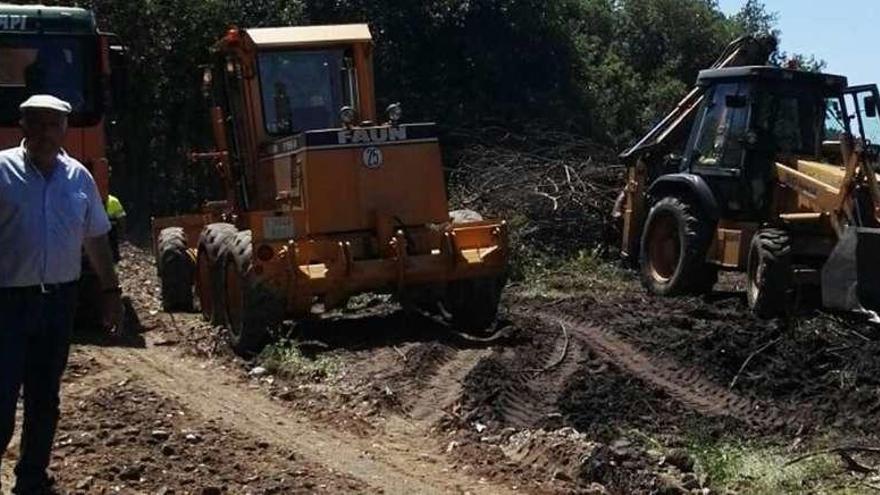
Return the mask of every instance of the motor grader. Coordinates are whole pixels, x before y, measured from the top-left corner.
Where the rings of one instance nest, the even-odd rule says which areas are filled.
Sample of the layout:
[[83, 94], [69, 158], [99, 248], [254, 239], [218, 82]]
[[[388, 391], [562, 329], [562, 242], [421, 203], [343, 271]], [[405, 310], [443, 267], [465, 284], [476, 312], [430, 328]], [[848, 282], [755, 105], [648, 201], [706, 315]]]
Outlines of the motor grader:
[[507, 271], [507, 227], [504, 221], [486, 220], [472, 211], [449, 211], [436, 126], [431, 123], [403, 123], [400, 104], [391, 104], [383, 117], [377, 113], [374, 92], [371, 32], [366, 24], [229, 30], [216, 46], [216, 63], [203, 70], [204, 91], [209, 100], [215, 151], [191, 154], [194, 160], [210, 160], [224, 185], [225, 199], [207, 202], [200, 213], [153, 219], [153, 233], [164, 308], [173, 310], [193, 308], [193, 287], [205, 319], [227, 327], [233, 349], [246, 354], [260, 349], [281, 321], [306, 319], [345, 305], [350, 296], [365, 292], [394, 294], [406, 306], [434, 311], [464, 331], [480, 331], [493, 324]]
[[761, 318], [788, 315], [796, 301], [812, 293], [820, 296], [825, 307], [873, 312], [880, 310], [880, 266], [875, 257], [880, 247], [880, 191], [877, 184], [878, 160], [878, 93], [876, 85], [849, 87], [844, 77], [762, 65], [775, 45], [771, 40], [739, 39], [712, 68], [700, 72], [696, 87], [655, 130], [622, 155], [628, 166], [627, 182], [617, 208], [623, 223], [622, 252], [637, 260], [643, 285], [657, 295], [697, 294], [709, 292], [717, 281], [719, 269], [747, 273], [747, 298], [751, 310]]

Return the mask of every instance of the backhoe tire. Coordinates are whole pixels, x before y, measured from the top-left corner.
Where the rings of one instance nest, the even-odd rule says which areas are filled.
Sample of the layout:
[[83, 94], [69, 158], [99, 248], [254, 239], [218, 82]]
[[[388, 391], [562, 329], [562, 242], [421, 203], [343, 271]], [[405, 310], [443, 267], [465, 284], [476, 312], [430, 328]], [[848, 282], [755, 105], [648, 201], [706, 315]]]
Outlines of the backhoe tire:
[[200, 234], [196, 264], [196, 290], [202, 315], [205, 320], [215, 325], [223, 323], [223, 297], [222, 272], [224, 268], [220, 262], [220, 256], [224, 246], [230, 242], [238, 230], [234, 225], [227, 223], [214, 223], [206, 226]]
[[492, 327], [496, 319], [502, 291], [505, 284], [505, 279], [496, 277], [479, 278], [455, 281], [448, 284], [444, 307], [449, 314], [451, 325], [457, 329], [467, 333], [482, 334]]
[[783, 316], [790, 310], [793, 297], [794, 279], [791, 255], [791, 238], [784, 229], [768, 228], [759, 231], [752, 240], [749, 254], [747, 276], [747, 298], [749, 306], [755, 316], [766, 319]]
[[193, 311], [193, 286], [195, 270], [195, 263], [193, 257], [188, 253], [186, 238], [182, 227], [169, 227], [160, 232], [157, 245], [157, 269], [161, 284], [162, 308], [166, 311]]
[[689, 294], [702, 294], [710, 292], [717, 281], [718, 268], [706, 262], [707, 252], [712, 240], [715, 224], [704, 216], [700, 210], [685, 199], [670, 196], [662, 198], [653, 205], [647, 218], [641, 240], [639, 263], [642, 284], [651, 292], [657, 295], [666, 296]]
[[248, 357], [260, 352], [271, 339], [273, 330], [283, 321], [285, 309], [285, 295], [271, 288], [269, 284], [254, 272], [252, 265], [252, 235], [250, 230], [237, 232], [232, 239], [224, 257], [225, 318], [231, 347], [240, 356]]

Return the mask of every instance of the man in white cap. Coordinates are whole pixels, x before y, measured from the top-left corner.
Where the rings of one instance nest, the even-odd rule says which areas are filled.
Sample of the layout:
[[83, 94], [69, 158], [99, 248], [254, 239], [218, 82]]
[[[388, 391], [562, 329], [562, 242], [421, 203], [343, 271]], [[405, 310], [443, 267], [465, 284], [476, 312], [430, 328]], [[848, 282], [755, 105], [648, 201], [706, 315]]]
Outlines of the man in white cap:
[[0, 151], [0, 314], [0, 459], [8, 446], [15, 428], [15, 412], [19, 394], [23, 391], [24, 413], [20, 456], [16, 469], [15, 494], [38, 494], [53, 493], [47, 472], [59, 414], [59, 396], [61, 377], [67, 364], [83, 247], [100, 279], [104, 294], [102, 311], [105, 325], [114, 329], [119, 325], [122, 312], [120, 298], [121, 293], [107, 237], [110, 225], [94, 180], [85, 167], [64, 152], [61, 147], [67, 128], [67, 117], [72, 108], [67, 102], [48, 95], [34, 95], [21, 104], [23, 140], [19, 147]]

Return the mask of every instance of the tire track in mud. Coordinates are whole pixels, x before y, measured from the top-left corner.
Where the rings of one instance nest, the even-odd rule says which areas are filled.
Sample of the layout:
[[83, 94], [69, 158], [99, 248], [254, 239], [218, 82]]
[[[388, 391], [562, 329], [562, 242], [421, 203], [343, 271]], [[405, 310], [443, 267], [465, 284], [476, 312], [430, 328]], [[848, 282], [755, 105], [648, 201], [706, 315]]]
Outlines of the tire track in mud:
[[477, 364], [465, 379], [464, 398], [468, 411], [465, 419], [478, 418], [484, 421], [497, 421], [504, 425], [521, 428], [547, 427], [552, 428], [561, 426], [562, 417], [557, 404], [564, 390], [558, 385], [565, 382], [582, 367], [582, 344], [560, 330], [545, 328], [539, 328], [524, 341], [516, 345], [499, 348]]
[[445, 356], [434, 363], [433, 373], [428, 380], [421, 380], [411, 383], [414, 389], [417, 385], [420, 390], [409, 408], [409, 416], [416, 420], [425, 422], [430, 425], [439, 421], [461, 398], [464, 379], [482, 359], [490, 355], [492, 351], [488, 349], [464, 349], [458, 351], [452, 356]]
[[599, 356], [654, 388], [662, 390], [681, 403], [702, 414], [713, 416], [727, 416], [740, 420], [753, 427], [778, 429], [797, 422], [798, 418], [772, 404], [739, 395], [705, 378], [698, 369], [685, 367], [669, 359], [651, 356], [639, 350], [612, 332], [584, 322], [575, 317], [536, 310], [518, 313], [524, 317], [534, 317], [549, 325], [565, 325], [574, 339], [581, 342]]
[[557, 402], [562, 391], [555, 383], [564, 383], [579, 367], [579, 360], [573, 357], [581, 355], [581, 344], [567, 337], [556, 339], [553, 346], [539, 348], [535, 366], [516, 370], [515, 377], [500, 395], [504, 420], [515, 427], [527, 428], [539, 426], [541, 422], [546, 420], [553, 414], [558, 414]]

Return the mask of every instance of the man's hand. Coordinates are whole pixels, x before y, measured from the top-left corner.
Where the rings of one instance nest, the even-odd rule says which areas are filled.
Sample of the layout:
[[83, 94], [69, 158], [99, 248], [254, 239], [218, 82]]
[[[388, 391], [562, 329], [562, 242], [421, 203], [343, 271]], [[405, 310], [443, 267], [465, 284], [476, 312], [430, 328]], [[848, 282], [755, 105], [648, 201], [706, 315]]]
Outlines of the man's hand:
[[103, 328], [113, 334], [120, 334], [125, 330], [122, 328], [124, 312], [124, 307], [122, 303], [121, 294], [119, 291], [106, 292], [102, 295], [101, 306]]
[[119, 287], [119, 281], [115, 269], [112, 257], [112, 253], [107, 235], [103, 235], [98, 237], [85, 239], [84, 244], [86, 253], [104, 289], [102, 299], [102, 314], [104, 327], [116, 333], [121, 331], [120, 326], [122, 322], [123, 309]]

